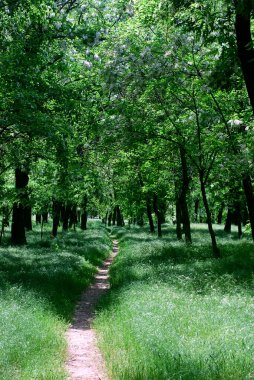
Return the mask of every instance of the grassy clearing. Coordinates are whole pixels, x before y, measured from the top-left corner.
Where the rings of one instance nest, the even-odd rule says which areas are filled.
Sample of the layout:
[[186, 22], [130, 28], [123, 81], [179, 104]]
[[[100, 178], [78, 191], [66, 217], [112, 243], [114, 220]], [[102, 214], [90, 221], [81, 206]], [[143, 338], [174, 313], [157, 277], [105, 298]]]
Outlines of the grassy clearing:
[[[64, 335], [72, 316], [74, 307], [82, 290], [89, 284], [98, 266], [108, 254], [111, 248], [111, 241], [100, 223], [90, 225], [88, 230], [84, 232], [71, 232], [61, 235], [52, 242], [48, 237], [41, 241], [39, 231], [29, 232], [28, 237], [28, 245], [22, 248], [12, 247], [7, 245], [0, 247], [0, 376], [1, 380], [12, 380], [51, 379], [59, 380], [67, 378], [62, 367], [66, 353], [66, 344]], [[45, 237], [51, 235], [46, 232]]]
[[212, 255], [208, 238], [203, 229], [199, 228], [194, 235], [194, 245], [187, 247], [181, 243], [173, 241], [172, 235], [159, 240], [139, 229], [127, 230], [118, 233], [120, 244], [120, 252], [111, 269], [112, 292], [104, 301], [99, 309], [95, 325], [101, 337], [101, 344], [112, 379], [130, 380], [221, 379], [254, 379], [254, 338], [253, 334], [254, 322], [254, 248], [251, 242], [234, 240], [234, 235], [229, 238], [219, 231], [221, 248], [223, 256], [221, 260], [210, 259]]

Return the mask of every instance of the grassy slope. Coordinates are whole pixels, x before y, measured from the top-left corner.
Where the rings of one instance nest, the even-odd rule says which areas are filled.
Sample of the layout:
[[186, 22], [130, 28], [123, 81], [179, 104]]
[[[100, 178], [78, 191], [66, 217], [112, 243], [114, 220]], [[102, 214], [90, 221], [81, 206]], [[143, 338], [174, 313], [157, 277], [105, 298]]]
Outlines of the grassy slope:
[[[54, 379], [58, 380], [67, 378], [62, 367], [66, 353], [66, 343], [64, 337], [64, 333], [70, 321], [75, 304], [82, 290], [89, 284], [98, 266], [108, 254], [111, 248], [111, 242], [103, 228], [98, 224], [92, 224], [86, 232], [70, 232], [64, 235], [60, 234], [58, 239], [53, 241], [47, 240], [40, 241], [39, 231], [29, 232], [28, 237], [29, 243], [27, 247], [17, 248], [6, 245], [0, 248], [0, 380], [9, 380]], [[49, 237], [49, 232], [44, 235]]]
[[181, 243], [173, 241], [172, 234], [160, 241], [139, 229], [119, 233], [120, 243], [120, 252], [111, 269], [112, 290], [99, 309], [95, 326], [101, 335], [101, 344], [112, 379], [120, 380], [213, 379], [254, 379], [254, 338], [253, 334], [254, 320], [254, 304], [253, 300], [254, 288], [254, 248], [251, 242], [222, 238], [223, 233], [219, 231], [223, 260], [212, 260], [208, 237], [200, 227], [195, 233], [193, 247], [187, 247]]

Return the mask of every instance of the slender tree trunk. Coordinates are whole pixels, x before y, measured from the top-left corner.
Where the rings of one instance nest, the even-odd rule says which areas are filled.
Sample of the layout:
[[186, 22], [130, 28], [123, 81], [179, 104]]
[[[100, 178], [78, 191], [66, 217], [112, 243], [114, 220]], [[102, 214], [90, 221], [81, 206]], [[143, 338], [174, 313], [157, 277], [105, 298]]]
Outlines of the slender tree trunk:
[[29, 181], [29, 177], [26, 171], [24, 171], [19, 168], [15, 169], [15, 175], [16, 189], [19, 194], [19, 200], [14, 203], [13, 208], [13, 213], [11, 233], [11, 240], [13, 244], [21, 245], [26, 244], [25, 227], [24, 205], [23, 204], [26, 199], [26, 188]]
[[70, 208], [69, 226], [70, 230], [73, 226], [75, 232], [76, 229], [77, 219], [77, 210], [76, 212], [77, 208], [76, 205], [75, 205]]
[[42, 216], [42, 214], [36, 213], [36, 224], [41, 224]]
[[181, 212], [181, 207], [180, 202], [178, 197], [176, 197], [176, 232], [177, 238], [178, 240], [182, 240], [182, 234], [181, 219], [182, 221]]
[[67, 231], [69, 226], [69, 221], [71, 210], [70, 206], [68, 205], [64, 206], [64, 204], [61, 208], [61, 215], [62, 223], [63, 223], [62, 227], [64, 231]]
[[231, 233], [232, 217], [232, 212], [230, 208], [228, 206], [227, 217], [226, 215], [226, 220], [224, 228], [224, 231], [227, 233]]
[[102, 220], [102, 223], [106, 225], [104, 226], [107, 226], [108, 215], [108, 211], [107, 211], [105, 216]]
[[81, 224], [80, 228], [83, 230], [87, 230], [87, 212], [85, 211], [84, 210], [81, 214]]
[[197, 199], [195, 200], [194, 213], [194, 222], [197, 223], [198, 221], [199, 205], [200, 202], [199, 199]]
[[81, 222], [80, 226], [82, 230], [86, 230], [87, 228], [87, 223], [88, 215], [87, 211], [88, 199], [87, 195], [84, 195], [81, 207]]
[[43, 223], [48, 223], [48, 212], [44, 212], [43, 211], [42, 216]]
[[254, 241], [254, 203], [253, 188], [250, 176], [246, 176], [243, 180], [243, 186], [246, 199], [247, 207], [248, 208], [249, 220], [251, 227], [252, 238]]
[[238, 230], [238, 238], [241, 239], [242, 235], [242, 225], [241, 210], [241, 206], [240, 201], [237, 201], [235, 208], [236, 219]]
[[222, 203], [218, 213], [217, 219], [217, 223], [220, 224], [222, 224], [222, 219], [224, 208], [225, 207], [224, 203]]
[[108, 226], [110, 227], [112, 223], [112, 212], [110, 212], [108, 218]]
[[151, 201], [149, 197], [149, 195], [147, 195], [146, 202], [146, 207], [148, 220], [149, 222], [150, 232], [153, 233], [155, 232], [155, 230], [152, 214], [152, 208]]
[[143, 210], [139, 210], [137, 214], [136, 220], [136, 224], [141, 227], [145, 226], [144, 225], [144, 214]]
[[201, 190], [203, 202], [205, 209], [207, 218], [207, 222], [210, 235], [211, 239], [212, 245], [213, 254], [215, 258], [219, 258], [221, 257], [219, 247], [218, 249], [216, 238], [212, 225], [211, 213], [210, 210], [206, 194], [206, 191], [204, 182], [203, 173], [201, 172], [199, 173], [200, 179]]
[[116, 224], [117, 209], [115, 205], [113, 212], [112, 221], [112, 225], [115, 226]]
[[53, 223], [52, 232], [52, 236], [54, 239], [57, 235], [60, 220], [61, 204], [61, 203], [55, 200], [54, 199], [52, 207], [53, 213]]
[[162, 237], [162, 227], [161, 229], [162, 222], [161, 213], [160, 209], [158, 205], [158, 198], [157, 194], [154, 193], [153, 196], [153, 205], [154, 211], [156, 215], [157, 221], [157, 229], [158, 237]]
[[183, 228], [185, 236], [185, 239], [186, 243], [192, 243], [191, 232], [190, 223], [189, 212], [187, 202], [187, 194], [188, 192], [190, 179], [188, 174], [188, 170], [186, 157], [186, 153], [184, 148], [180, 146], [180, 153], [182, 172], [182, 186], [179, 198], [179, 201], [181, 205], [181, 215], [183, 224]]

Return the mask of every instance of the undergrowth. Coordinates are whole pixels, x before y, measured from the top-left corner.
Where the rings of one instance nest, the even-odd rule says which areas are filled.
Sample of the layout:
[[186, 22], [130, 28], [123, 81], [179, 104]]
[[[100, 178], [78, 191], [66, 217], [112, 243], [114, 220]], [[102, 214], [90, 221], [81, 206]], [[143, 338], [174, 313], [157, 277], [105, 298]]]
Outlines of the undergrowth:
[[171, 380], [182, 379], [227, 380], [254, 379], [254, 339], [253, 335], [254, 319], [254, 245], [246, 240], [238, 241], [233, 236], [229, 237], [218, 231], [220, 246], [223, 258], [219, 260], [213, 259], [208, 236], [201, 228], [194, 230], [194, 244], [190, 246], [174, 241], [172, 234], [166, 234], [164, 238], [158, 239], [139, 228], [117, 231], [120, 244], [120, 251], [111, 268], [110, 272], [112, 289], [110, 294], [103, 300], [98, 309], [95, 325], [100, 335], [100, 344], [105, 356], [109, 372], [113, 380]]
[[63, 365], [66, 354], [66, 345], [64, 334], [72, 318], [74, 307], [82, 291], [90, 282], [96, 272], [96, 268], [110, 252], [111, 242], [104, 228], [99, 224], [89, 224], [89, 229], [84, 232], [69, 232], [64, 234], [60, 233], [58, 239], [50, 240], [50, 232], [46, 231], [42, 240], [40, 240], [40, 232], [36, 230], [28, 233], [28, 245], [24, 247], [14, 247], [6, 244], [0, 248], [0, 375], [1, 380], [10, 380], [53, 379], [57, 380], [66, 379]]

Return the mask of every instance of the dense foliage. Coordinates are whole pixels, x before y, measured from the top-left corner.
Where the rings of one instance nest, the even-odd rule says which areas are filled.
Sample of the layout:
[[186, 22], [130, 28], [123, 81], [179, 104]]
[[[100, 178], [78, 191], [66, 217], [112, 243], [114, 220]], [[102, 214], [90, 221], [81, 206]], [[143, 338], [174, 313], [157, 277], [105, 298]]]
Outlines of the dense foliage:
[[86, 228], [87, 213], [103, 216], [106, 223], [122, 225], [126, 220], [141, 225], [148, 220], [151, 232], [155, 230], [155, 218], [159, 237], [166, 216], [175, 222], [178, 240], [184, 233], [187, 244], [192, 242], [190, 221], [207, 221], [211, 238], [214, 257], [220, 256], [212, 223], [226, 221], [226, 230], [230, 231], [231, 223], [238, 224], [239, 236], [242, 237], [242, 224], [247, 225], [254, 238], [254, 204], [252, 183], [253, 165], [253, 65], [252, 29], [253, 1], [183, 1], [155, 0], [117, 1], [52, 0], [36, 1], [22, 0], [14, 2], [5, 0], [0, 3], [1, 32], [0, 85], [1, 108], [0, 143], [2, 159], [0, 165], [0, 190], [2, 217], [2, 235], [4, 227], [12, 214], [12, 242], [20, 245], [26, 243], [25, 228], [31, 229], [31, 212], [38, 214], [38, 221], [50, 211], [53, 218], [52, 238], [56, 236], [60, 219], [65, 230], [79, 220], [82, 228]]

